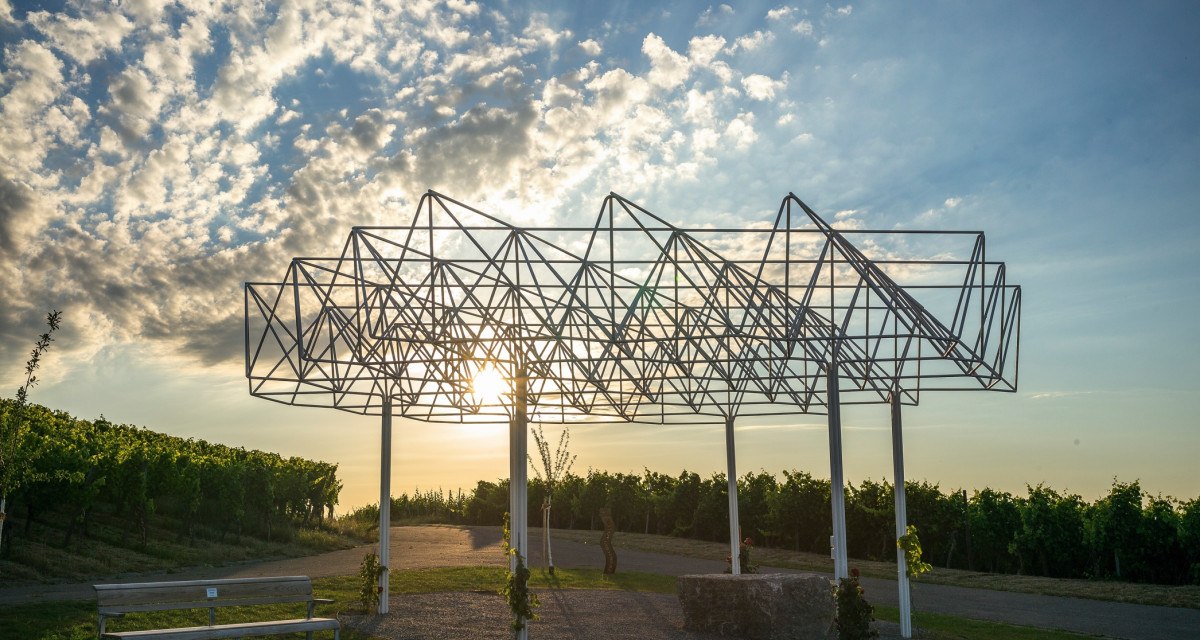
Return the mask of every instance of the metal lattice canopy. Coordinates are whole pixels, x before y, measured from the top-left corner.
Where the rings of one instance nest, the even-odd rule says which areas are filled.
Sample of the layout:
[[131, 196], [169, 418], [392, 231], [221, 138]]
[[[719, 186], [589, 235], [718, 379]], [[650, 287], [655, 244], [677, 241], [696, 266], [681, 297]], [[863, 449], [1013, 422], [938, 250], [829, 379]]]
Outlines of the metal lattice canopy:
[[831, 365], [848, 386], [841, 390], [840, 404], [888, 402], [894, 390], [911, 405], [927, 390], [1016, 390], [1021, 288], [1006, 283], [1004, 263], [987, 260], [981, 232], [835, 230], [792, 193], [784, 198], [772, 223], [744, 228], [676, 227], [616, 194], [606, 197], [592, 227], [520, 228], [433, 191], [424, 194], [408, 227], [354, 227], [338, 257], [293, 259], [282, 282], [246, 283], [246, 362], [251, 394], [287, 404], [332, 407], [357, 413], [378, 414], [389, 397], [395, 414], [426, 421], [493, 422], [511, 413], [512, 391], [495, 398], [474, 392], [474, 379], [487, 367], [526, 383], [528, 418], [535, 421], [607, 420], [628, 422], [713, 421], [739, 416], [827, 412], [826, 371]]
[[[725, 422], [731, 571], [740, 573], [734, 418], [825, 412], [829, 423], [834, 576], [848, 575], [842, 462], [840, 406], [884, 402], [891, 406], [897, 537], [906, 533], [901, 406], [918, 403], [922, 390], [1016, 390], [1021, 289], [1006, 282], [1004, 264], [987, 260], [982, 232], [836, 230], [791, 193], [784, 198], [772, 223], [745, 228], [677, 227], [614, 193], [606, 197], [592, 227], [520, 228], [433, 191], [423, 196], [408, 227], [354, 227], [338, 257], [293, 259], [282, 282], [246, 283], [246, 362], [251, 394], [287, 404], [331, 407], [381, 416], [380, 613], [387, 612], [392, 415], [434, 422], [509, 422], [512, 572], [528, 550], [527, 421]], [[911, 634], [906, 567], [901, 549], [897, 560], [902, 636]], [[474, 387], [488, 373], [508, 381], [508, 390], [491, 396]]]

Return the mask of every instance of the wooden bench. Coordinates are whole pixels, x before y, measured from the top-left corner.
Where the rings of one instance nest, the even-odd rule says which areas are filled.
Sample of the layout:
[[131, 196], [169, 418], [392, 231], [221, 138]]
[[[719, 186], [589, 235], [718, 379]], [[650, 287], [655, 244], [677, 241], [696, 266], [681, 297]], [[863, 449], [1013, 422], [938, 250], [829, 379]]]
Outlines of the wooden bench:
[[[154, 640], [206, 640], [305, 632], [310, 640], [315, 631], [333, 631], [335, 640], [340, 636], [340, 623], [334, 618], [313, 618], [315, 603], [329, 603], [333, 600], [313, 598], [311, 580], [305, 576], [277, 577], [95, 585], [99, 612], [99, 638], [105, 639]], [[119, 618], [129, 613], [203, 608], [209, 609], [209, 625], [155, 630], [129, 631], [108, 631], [105, 624], [109, 618]], [[307, 603], [307, 612], [304, 618], [271, 621], [216, 624], [216, 609], [223, 607], [265, 605], [280, 603]]]

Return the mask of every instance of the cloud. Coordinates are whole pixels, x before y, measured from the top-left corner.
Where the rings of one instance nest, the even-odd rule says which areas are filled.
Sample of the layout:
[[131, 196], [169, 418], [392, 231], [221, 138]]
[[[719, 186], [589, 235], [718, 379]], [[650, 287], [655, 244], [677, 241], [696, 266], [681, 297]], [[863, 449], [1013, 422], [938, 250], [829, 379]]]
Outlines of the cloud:
[[47, 41], [81, 65], [86, 65], [109, 52], [118, 49], [125, 38], [134, 29], [134, 24], [118, 11], [115, 6], [106, 6], [100, 3], [84, 3], [86, 14], [76, 17], [42, 11], [29, 13], [25, 19], [46, 37]]
[[275, 121], [275, 124], [280, 125], [286, 124], [300, 118], [300, 113], [291, 109], [283, 108], [281, 113]]
[[111, 125], [127, 148], [142, 144], [149, 133], [162, 106], [163, 96], [153, 90], [150, 80], [140, 69], [127, 69], [109, 83], [110, 102], [101, 109], [101, 113], [113, 117]]
[[649, 58], [651, 66], [647, 79], [652, 85], [661, 88], [670, 89], [681, 85], [687, 78], [690, 72], [690, 64], [686, 57], [674, 51], [667, 46], [662, 38], [650, 32], [643, 41], [642, 51]]
[[694, 37], [689, 41], [688, 52], [688, 56], [693, 63], [699, 66], [704, 67], [711, 65], [712, 63], [721, 52], [725, 45], [726, 41], [723, 37], [712, 35]]
[[[141, 64], [157, 83], [170, 83], [171, 94], [185, 90], [184, 85], [194, 76], [194, 61], [197, 56], [210, 53], [212, 49], [210, 25], [207, 19], [201, 16], [191, 16], [179, 27], [177, 36], [166, 35], [161, 38], [147, 41], [144, 45]], [[151, 6], [162, 7], [158, 2], [150, 2]]]
[[618, 124], [633, 106], [650, 98], [651, 88], [647, 80], [634, 75], [623, 69], [613, 69], [588, 82], [585, 86], [593, 95], [593, 113], [599, 117], [598, 124], [605, 126], [612, 126]]
[[374, 108], [356, 118], [351, 129], [351, 135], [363, 149], [373, 150], [381, 147], [389, 141], [392, 133], [395, 129], [395, 125], [386, 123], [384, 114], [380, 109]]
[[157, 0], [126, 0], [123, 4], [124, 8], [141, 22], [145, 24], [153, 24], [161, 18], [166, 8], [165, 4]]
[[535, 44], [553, 48], [560, 42], [572, 37], [571, 31], [554, 29], [548, 23], [549, 18], [544, 14], [538, 13], [533, 15], [523, 33], [524, 37], [532, 39]]
[[[772, 35], [757, 31], [730, 44], [724, 36], [696, 34], [684, 54], [653, 33], [605, 33], [581, 40], [545, 15], [501, 16], [470, 3], [359, 6], [312, 4], [273, 6], [235, 3], [176, 7], [169, 26], [152, 4], [129, 5], [130, 30], [106, 13], [92, 27], [73, 27], [91, 39], [70, 53], [58, 48], [57, 34], [93, 16], [75, 8], [41, 18], [40, 38], [6, 45], [0, 102], [0, 233], [0, 291], [10, 303], [0, 314], [0, 336], [25, 338], [46, 308], [64, 307], [72, 327], [60, 346], [86, 363], [88, 354], [128, 342], [157, 357], [212, 365], [240, 357], [241, 281], [277, 278], [291, 256], [336, 254], [350, 226], [404, 220], [417, 194], [430, 187], [519, 221], [535, 219], [540, 223], [592, 209], [609, 188], [649, 199], [698, 180], [724, 162], [736, 162], [765, 140], [750, 100], [779, 100], [787, 82], [737, 69], [726, 56], [768, 45]], [[642, 61], [601, 57], [619, 42], [641, 47]], [[580, 52], [593, 59], [575, 68], [563, 63]], [[730, 15], [733, 9], [718, 6], [711, 15]], [[94, 56], [86, 70], [74, 58]], [[558, 50], [577, 41], [579, 52]]]
[[766, 15], [768, 20], [776, 21], [785, 19], [791, 16], [796, 11], [793, 7], [785, 6], [782, 6], [769, 10]]
[[1094, 391], [1045, 391], [1041, 392], [1032, 392], [1029, 397], [1034, 400], [1051, 400], [1076, 397], [1093, 395], [1099, 392]]
[[[327, 45], [338, 41], [340, 46], [331, 51], [348, 63], [354, 62], [347, 54], [353, 50], [349, 44], [362, 34], [355, 29], [356, 23], [349, 21], [322, 24], [317, 21], [327, 16], [304, 14], [296, 6], [284, 5], [277, 16], [267, 15], [260, 10], [249, 15], [239, 27], [237, 45], [218, 70], [212, 98], [221, 118], [234, 123], [240, 132], [246, 132], [274, 113], [278, 107], [273, 95], [274, 88], [282, 80], [296, 73], [301, 65], [323, 51]], [[266, 31], [259, 37], [260, 30]]]
[[919, 226], [931, 224], [936, 222], [947, 216], [950, 212], [958, 207], [964, 201], [964, 197], [950, 197], [945, 199], [940, 207], [932, 207], [925, 210], [916, 216], [913, 222]]
[[782, 90], [787, 84], [786, 79], [776, 80], [760, 74], [751, 74], [742, 78], [742, 84], [748, 96], [754, 100], [765, 101], [773, 100], [777, 91]]
[[5, 83], [14, 85], [0, 100], [0, 104], [8, 114], [18, 117], [26, 117], [51, 104], [64, 89], [62, 71], [63, 65], [47, 47], [30, 40], [25, 40], [14, 46], [6, 47], [5, 52], [8, 70], [4, 77]]
[[767, 12], [767, 18], [768, 22], [779, 23], [792, 23], [789, 29], [805, 37], [812, 37], [812, 32], [814, 32], [814, 26], [809, 18], [801, 18], [797, 19], [797, 14], [805, 14], [809, 12], [800, 12], [796, 8], [788, 6], [781, 6]]
[[28, 187], [14, 182], [0, 174], [0, 252], [8, 256], [15, 256], [29, 240], [34, 230], [29, 223], [31, 218], [29, 214], [32, 207], [33, 193]]
[[841, 210], [834, 213], [834, 220], [843, 223], [847, 222], [862, 212], [853, 208], [848, 210]]
[[420, 182], [436, 189], [456, 189], [471, 197], [477, 196], [486, 185], [507, 184], [521, 160], [526, 157], [531, 137], [531, 130], [537, 115], [531, 102], [521, 108], [509, 109], [474, 107], [450, 125], [431, 131], [421, 139], [413, 153], [421, 159], [416, 170]]
[[751, 113], [744, 113], [739, 115], [730, 121], [724, 132], [723, 136], [733, 144], [737, 149], [746, 150], [758, 140], [758, 135], [754, 129], [754, 115]]
[[771, 32], [758, 30], [746, 35], [740, 36], [736, 39], [732, 48], [735, 50], [750, 51], [758, 50], [773, 40], [774, 36]]
[[709, 6], [704, 10], [698, 18], [696, 24], [698, 26], [711, 26], [719, 23], [723, 20], [734, 14], [734, 9], [728, 4], [721, 4], [716, 7]]

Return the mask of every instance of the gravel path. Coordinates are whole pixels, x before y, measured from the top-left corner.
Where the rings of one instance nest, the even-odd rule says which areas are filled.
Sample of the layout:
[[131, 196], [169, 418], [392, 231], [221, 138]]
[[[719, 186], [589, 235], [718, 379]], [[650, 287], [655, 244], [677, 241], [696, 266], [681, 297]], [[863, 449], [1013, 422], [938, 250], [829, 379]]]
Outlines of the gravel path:
[[[1138, 605], [916, 583], [913, 593], [914, 606], [921, 610], [979, 619], [1059, 629], [1128, 640], [1195, 640], [1200, 637], [1200, 610]], [[681, 614], [674, 596], [625, 592], [549, 592], [543, 595], [542, 622], [538, 623], [538, 638], [623, 638], [605, 626], [612, 621], [612, 611], [619, 611], [623, 627], [638, 629], [636, 637], [651, 640], [706, 637], [682, 632]], [[397, 596], [391, 599], [392, 614], [368, 624], [383, 625], [378, 635], [385, 638], [483, 638], [495, 628], [503, 635], [504, 625], [494, 625], [493, 615], [506, 620], [503, 600], [486, 592]], [[505, 565], [498, 527], [393, 527], [391, 550], [392, 569], [454, 566]], [[128, 582], [284, 575], [335, 576], [355, 573], [364, 554], [375, 549], [375, 545], [364, 546], [308, 557], [106, 579], [102, 582]], [[618, 549], [618, 570], [675, 575], [722, 572], [725, 563], [682, 556]], [[95, 597], [91, 583], [0, 588], [0, 605], [52, 600], [88, 600]], [[554, 542], [555, 565], [566, 568], [603, 568], [603, 556], [598, 545], [563, 541]], [[897, 598], [895, 581], [864, 579], [864, 587], [871, 602], [895, 606]], [[529, 563], [534, 568], [541, 565], [540, 536], [535, 529]], [[897, 637], [894, 625], [883, 625], [884, 637]], [[763, 572], [795, 572], [791, 570], [764, 567]], [[461, 626], [464, 630], [458, 635], [444, 635]], [[487, 623], [477, 628], [477, 619]]]
[[[723, 637], [714, 634], [683, 631], [682, 615], [676, 595], [619, 591], [537, 590], [541, 605], [538, 610], [539, 620], [530, 623], [530, 637], [543, 640], [714, 640]], [[502, 598], [492, 593], [466, 592], [425, 594], [392, 599], [390, 613], [383, 616], [343, 616], [343, 624], [389, 640], [510, 640], [508, 610]], [[900, 636], [896, 624], [877, 623], [883, 640], [898, 640]]]

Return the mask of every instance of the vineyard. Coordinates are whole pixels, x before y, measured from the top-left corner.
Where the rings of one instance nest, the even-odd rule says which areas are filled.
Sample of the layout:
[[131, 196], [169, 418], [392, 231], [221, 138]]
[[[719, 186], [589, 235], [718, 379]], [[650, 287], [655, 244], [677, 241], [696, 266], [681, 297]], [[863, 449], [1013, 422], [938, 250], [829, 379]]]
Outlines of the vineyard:
[[[341, 486], [336, 476], [337, 465], [170, 436], [137, 427], [114, 424], [104, 419], [84, 420], [37, 405], [27, 405], [12, 459], [21, 461], [23, 480], [9, 498], [0, 560], [5, 560], [5, 579], [45, 575], [37, 557], [40, 549], [81, 549], [98, 540], [118, 548], [164, 555], [162, 540], [185, 548], [207, 541], [240, 543], [244, 541], [289, 542], [300, 532], [328, 526]], [[13, 401], [0, 401], [0, 412], [8, 413]]]
[[[40, 550], [63, 549], [86, 555], [90, 543], [167, 557], [180, 566], [195, 547], [223, 542], [247, 547], [245, 560], [262, 551], [249, 549], [255, 541], [287, 542], [333, 526], [332, 515], [341, 488], [336, 465], [175, 437], [101, 419], [90, 421], [29, 404], [14, 454], [22, 461], [24, 479], [8, 497], [8, 513], [0, 555], [4, 580], [43, 577], [56, 573], [38, 564]], [[1113, 579], [1164, 584], [1200, 584], [1200, 499], [1185, 501], [1147, 494], [1138, 482], [1114, 482], [1110, 494], [1092, 503], [1038, 484], [1021, 496], [995, 490], [943, 491], [936, 483], [907, 482], [908, 521], [918, 529], [926, 560], [937, 566], [1050, 577]], [[723, 542], [728, 540], [727, 484], [723, 473], [704, 477], [686, 470], [675, 476], [648, 471], [640, 475], [589, 470], [585, 476], [569, 474], [556, 483], [550, 521], [555, 528], [596, 530], [600, 507], [611, 507], [618, 530]], [[801, 471], [785, 471], [778, 476], [764, 472], [746, 474], [737, 481], [742, 534], [757, 545], [827, 554], [830, 534], [830, 482]], [[393, 498], [393, 521], [497, 525], [508, 508], [508, 482], [479, 481], [470, 492], [419, 491]], [[869, 480], [847, 487], [848, 554], [857, 559], [894, 561], [893, 486]], [[337, 521], [335, 529], [363, 534], [377, 526], [378, 507], [369, 505]], [[530, 525], [540, 526], [545, 484], [535, 477], [529, 487]], [[12, 401], [0, 401], [0, 413], [10, 410]]]
[[[927, 482], [906, 482], [909, 524], [917, 525], [926, 560], [935, 566], [1050, 577], [1113, 579], [1164, 584], [1200, 584], [1200, 498], [1185, 502], [1146, 494], [1138, 483], [1114, 482], [1110, 494], [1090, 504], [1077, 495], [1061, 493], [1042, 485], [1028, 487], [1025, 496], [983, 488], [969, 496], [965, 491], [947, 491]], [[714, 541], [728, 541], [727, 483], [723, 473], [705, 478], [686, 470], [676, 477], [648, 471], [641, 475], [590, 471], [586, 476], [568, 475], [555, 488], [550, 526], [569, 529], [597, 529], [599, 508], [610, 506], [619, 531], [668, 535]], [[784, 471], [779, 477], [763, 472], [748, 474], [738, 479], [739, 518], [743, 536], [753, 538], [755, 545], [828, 554], [830, 530], [830, 483], [802, 471]], [[508, 482], [479, 481], [470, 493], [427, 491], [393, 498], [393, 520], [498, 525], [508, 507]], [[846, 497], [849, 555], [859, 559], [895, 561], [893, 490], [891, 483], [868, 481], [849, 486]], [[544, 485], [534, 478], [529, 487], [530, 526], [540, 526]], [[372, 505], [350, 516], [368, 521], [379, 513]]]

